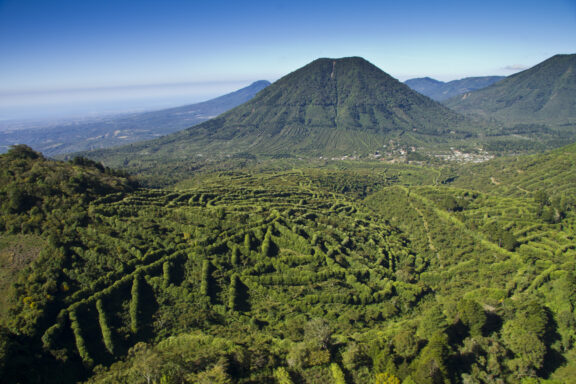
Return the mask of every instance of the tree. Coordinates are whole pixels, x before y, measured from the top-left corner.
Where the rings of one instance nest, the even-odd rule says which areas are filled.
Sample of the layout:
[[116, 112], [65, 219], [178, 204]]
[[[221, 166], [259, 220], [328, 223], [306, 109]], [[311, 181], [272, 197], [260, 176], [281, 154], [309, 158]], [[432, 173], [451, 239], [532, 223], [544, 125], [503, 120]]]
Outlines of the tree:
[[440, 384], [449, 383], [448, 374], [448, 370], [445, 364], [449, 352], [447, 337], [443, 334], [436, 334], [429, 339], [428, 343], [419, 356], [414, 362], [414, 378], [417, 383], [422, 384]]
[[244, 247], [247, 253], [249, 253], [252, 248], [252, 243], [250, 233], [246, 233], [245, 235], [244, 242]]
[[548, 322], [548, 316], [544, 308], [537, 303], [532, 301], [522, 304], [516, 311], [516, 315], [513, 319], [506, 322], [502, 328], [502, 338], [506, 346], [517, 356], [518, 374], [532, 374], [543, 366], [547, 348], [544, 342], [544, 338], [547, 332]]
[[401, 383], [400, 379], [393, 375], [383, 372], [385, 373], [377, 373], [375, 376], [374, 380], [374, 384], [401, 384]]
[[171, 261], [167, 261], [163, 263], [163, 287], [166, 288], [170, 285], [171, 281], [171, 274], [172, 266], [170, 262]]
[[231, 311], [237, 310], [238, 292], [238, 277], [235, 273], [231, 278], [229, 290], [229, 301], [228, 306]]
[[346, 384], [346, 381], [345, 376], [342, 370], [338, 364], [337, 363], [333, 363], [330, 365], [330, 369], [332, 373], [332, 375], [334, 379], [334, 384]]
[[128, 353], [131, 358], [131, 366], [130, 373], [131, 375], [145, 380], [147, 384], [155, 383], [161, 376], [161, 371], [162, 367], [165, 363], [157, 352], [141, 341], [133, 346]]
[[509, 251], [513, 251], [518, 245], [518, 241], [512, 232], [503, 228], [496, 222], [492, 222], [485, 225], [483, 231], [487, 234], [491, 241], [497, 244], [501, 247]]
[[331, 346], [332, 331], [331, 327], [327, 321], [321, 318], [314, 318], [307, 323], [305, 327], [305, 340], [323, 349], [327, 349]]
[[533, 373], [542, 367], [544, 361], [544, 357], [546, 353], [546, 347], [542, 341], [534, 334], [521, 327], [521, 323], [516, 321], [509, 321], [502, 327], [502, 338], [507, 347], [517, 356], [518, 373], [521, 374]]
[[17, 186], [10, 186], [7, 191], [8, 203], [7, 208], [10, 213], [22, 213], [28, 211], [36, 203], [36, 199], [26, 191]]
[[438, 203], [440, 207], [446, 210], [451, 212], [462, 211], [462, 207], [456, 199], [452, 196], [444, 196]]
[[507, 323], [502, 330], [502, 336], [504, 341], [510, 350], [517, 356], [516, 363], [516, 371], [518, 375], [534, 374], [538, 369], [542, 368], [547, 349], [544, 343], [535, 335], [520, 328], [516, 328], [517, 324]]
[[73, 333], [74, 333], [77, 349], [81, 358], [86, 365], [91, 366], [93, 365], [93, 361], [87, 349], [84, 338], [82, 334], [82, 330], [79, 323], [76, 311], [72, 309], [69, 313], [70, 322]]
[[390, 348], [386, 343], [383, 348], [379, 350], [373, 358], [373, 367], [375, 372], [384, 372], [390, 374], [396, 374], [398, 370], [395, 361], [395, 356], [390, 349]]
[[234, 266], [239, 266], [240, 262], [240, 252], [238, 248], [235, 244], [232, 250], [231, 263]]
[[33, 150], [33, 149], [26, 145], [21, 144], [11, 146], [7, 154], [9, 159], [25, 159], [23, 160], [29, 159], [31, 160], [43, 158], [42, 154]]
[[274, 256], [275, 252], [275, 248], [276, 246], [272, 241], [272, 227], [268, 227], [267, 231], [264, 237], [262, 244], [262, 256], [265, 257], [269, 257]]
[[541, 208], [550, 204], [550, 200], [548, 195], [546, 191], [542, 190], [539, 190], [534, 193], [534, 199], [537, 204], [538, 204], [539, 208]]
[[274, 376], [277, 381], [278, 384], [292, 384], [293, 382], [288, 371], [283, 367], [278, 367], [274, 372]]
[[541, 211], [540, 216], [543, 221], [547, 223], [552, 224], [559, 222], [561, 218], [561, 214], [560, 213], [555, 207], [550, 206], [546, 206], [541, 209]]
[[503, 230], [503, 231], [499, 233], [499, 246], [509, 251], [513, 251], [518, 245], [518, 241], [514, 235], [511, 231]]
[[300, 369], [308, 367], [323, 365], [329, 363], [331, 358], [329, 350], [321, 348], [316, 344], [305, 341], [303, 342], [294, 344], [287, 355], [286, 360], [288, 362], [289, 366]]
[[484, 310], [480, 304], [473, 300], [463, 299], [458, 304], [458, 311], [460, 320], [464, 325], [468, 327], [471, 336], [482, 336], [482, 328], [485, 324], [487, 319], [486, 314]]
[[210, 369], [200, 373], [197, 377], [197, 384], [232, 384], [232, 379], [226, 371], [226, 367], [222, 364], [217, 364]]
[[139, 331], [139, 325], [140, 291], [140, 274], [136, 273], [134, 276], [133, 281], [131, 292], [131, 298], [129, 310], [130, 318], [131, 322], [130, 325], [132, 333], [137, 334]]
[[342, 354], [342, 362], [345, 368], [349, 370], [354, 370], [361, 366], [365, 365], [369, 365], [370, 361], [367, 350], [368, 348], [365, 343], [358, 343], [353, 341], [348, 343], [346, 349]]
[[418, 352], [419, 346], [413, 329], [407, 329], [401, 331], [393, 337], [393, 341], [394, 349], [397, 354], [402, 357], [406, 359], [410, 359], [414, 357]]
[[576, 275], [573, 271], [569, 270], [558, 280], [556, 290], [560, 300], [564, 305], [567, 310], [573, 311], [576, 306]]
[[270, 238], [268, 235], [269, 232], [267, 232], [262, 243], [262, 256], [265, 257], [269, 257], [270, 255]]
[[96, 303], [96, 307], [99, 315], [99, 323], [101, 328], [103, 340], [106, 348], [110, 353], [110, 354], [114, 355], [115, 351], [114, 345], [112, 337], [112, 333], [109, 327], [108, 322], [107, 315], [104, 308], [103, 304], [102, 299], [98, 299]]
[[201, 290], [202, 295], [207, 296], [205, 297], [210, 297], [210, 289], [211, 269], [211, 265], [210, 261], [206, 259], [206, 260], [203, 261], [202, 269], [201, 286], [200, 292]]
[[429, 339], [433, 336], [439, 333], [443, 333], [447, 326], [447, 321], [445, 316], [440, 305], [436, 305], [427, 311], [421, 317], [419, 326], [417, 332], [417, 336], [423, 339]]
[[102, 164], [82, 156], [75, 156], [70, 162], [71, 164], [76, 165], [95, 168], [103, 172], [106, 170]]

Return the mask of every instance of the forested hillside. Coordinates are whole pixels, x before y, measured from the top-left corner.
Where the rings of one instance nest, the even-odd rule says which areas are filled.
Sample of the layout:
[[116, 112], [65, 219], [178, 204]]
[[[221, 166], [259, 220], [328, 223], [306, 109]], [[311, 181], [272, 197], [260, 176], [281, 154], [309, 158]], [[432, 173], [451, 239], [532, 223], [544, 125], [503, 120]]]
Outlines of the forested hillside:
[[564, 54], [554, 56], [531, 68], [508, 77], [488, 87], [462, 95], [446, 101], [445, 104], [456, 111], [468, 115], [503, 122], [506, 127], [503, 133], [520, 135], [526, 137], [538, 137], [540, 142], [544, 143], [549, 140], [551, 144], [558, 146], [573, 142], [575, 138], [574, 133], [576, 125], [576, 54]]
[[[198, 173], [170, 189], [136, 189], [132, 181], [89, 160], [77, 159], [70, 164], [50, 161], [26, 147], [17, 147], [0, 157], [2, 165], [0, 255], [15, 273], [1, 276], [5, 299], [0, 337], [1, 382], [35, 383], [327, 383], [568, 383], [576, 371], [574, 356], [576, 225], [570, 178], [562, 185], [563, 175], [575, 174], [573, 149], [516, 160], [531, 170], [523, 173], [503, 162], [490, 162], [473, 168], [479, 179], [467, 178], [470, 170], [342, 161], [290, 169], [281, 160], [238, 170]], [[545, 182], [550, 169], [558, 169], [554, 182]], [[534, 177], [543, 178], [536, 187]]]

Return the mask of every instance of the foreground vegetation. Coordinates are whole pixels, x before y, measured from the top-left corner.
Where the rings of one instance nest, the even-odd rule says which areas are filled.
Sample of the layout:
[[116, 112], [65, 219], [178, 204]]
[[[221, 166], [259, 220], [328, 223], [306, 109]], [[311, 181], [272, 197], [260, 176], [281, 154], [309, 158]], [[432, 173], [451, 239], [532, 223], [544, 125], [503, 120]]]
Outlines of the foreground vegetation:
[[15, 273], [0, 275], [4, 296], [0, 342], [1, 382], [54, 383], [85, 381], [97, 383], [566, 383], [576, 372], [574, 356], [576, 293], [573, 179], [575, 154], [572, 147], [540, 157], [476, 166], [471, 180], [470, 170], [331, 161], [322, 167], [289, 169], [285, 163], [201, 174], [170, 189], [140, 189], [125, 176], [83, 158], [67, 163], [49, 161], [22, 145], [0, 157], [1, 177], [0, 261]]

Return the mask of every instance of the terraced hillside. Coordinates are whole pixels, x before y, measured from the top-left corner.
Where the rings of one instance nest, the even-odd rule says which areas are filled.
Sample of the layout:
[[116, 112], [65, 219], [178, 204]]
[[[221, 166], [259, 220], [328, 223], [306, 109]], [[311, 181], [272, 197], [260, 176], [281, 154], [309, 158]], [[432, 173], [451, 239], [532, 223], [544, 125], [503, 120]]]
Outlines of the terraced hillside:
[[[416, 383], [522, 382], [561, 383], [574, 376], [575, 262], [576, 255], [574, 201], [567, 201], [557, 217], [544, 214], [553, 203], [536, 194], [517, 195], [502, 191], [484, 191], [444, 184], [455, 170], [372, 163], [334, 162], [321, 168], [277, 169], [271, 164], [241, 171], [199, 174], [171, 189], [119, 190], [82, 200], [58, 217], [70, 217], [60, 225], [50, 214], [29, 223], [32, 211], [10, 212], [3, 216], [1, 248], [36, 234], [44, 247], [15, 278], [0, 332], [0, 375], [7, 382], [176, 383], [352, 383], [397, 382]], [[542, 190], [554, 197], [553, 184]]]
[[[145, 191], [129, 195], [110, 195], [92, 203], [88, 209], [87, 225], [77, 227], [73, 238], [44, 250], [43, 257], [54, 259], [55, 265], [29, 279], [21, 288], [20, 296], [25, 297], [17, 311], [20, 329], [33, 338], [40, 336], [45, 350], [51, 353], [44, 358], [54, 364], [61, 360], [69, 364], [82, 361], [86, 367], [109, 363], [140, 341], [151, 341], [192, 329], [200, 329], [215, 335], [236, 334], [242, 329], [251, 334], [260, 330], [277, 342], [288, 334], [295, 343], [302, 340], [301, 333], [310, 319], [330, 317], [345, 332], [364, 329], [418, 302], [427, 293], [423, 287], [399, 281], [394, 277], [394, 271], [414, 262], [406, 248], [406, 241], [394, 229], [361, 211], [357, 205], [323, 192], [316, 192], [288, 185], [275, 188], [247, 188], [238, 183], [232, 188], [213, 188], [179, 192]], [[325, 345], [317, 345], [305, 354], [316, 354], [321, 364], [331, 361]], [[46, 288], [51, 273], [58, 277]], [[272, 177], [265, 182], [278, 185], [276, 178]], [[266, 373], [255, 371], [256, 377], [266, 377]], [[306, 366], [308, 357], [300, 357]], [[43, 281], [43, 289], [38, 290], [38, 284]], [[46, 310], [44, 318], [37, 314]], [[28, 322], [31, 316], [37, 322]]]
[[528, 197], [538, 192], [546, 192], [551, 198], [560, 198], [574, 195], [576, 191], [576, 177], [574, 171], [576, 164], [576, 144], [573, 144], [539, 155], [528, 156], [504, 157], [487, 163], [467, 166], [460, 169], [448, 177], [453, 185], [466, 187], [498, 194]]

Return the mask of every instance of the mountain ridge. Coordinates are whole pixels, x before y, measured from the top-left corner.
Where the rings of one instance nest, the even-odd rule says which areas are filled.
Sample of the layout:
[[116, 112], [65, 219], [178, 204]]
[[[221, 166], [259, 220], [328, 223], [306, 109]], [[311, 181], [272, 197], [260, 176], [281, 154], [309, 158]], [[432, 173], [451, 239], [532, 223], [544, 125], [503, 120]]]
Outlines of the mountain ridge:
[[505, 78], [504, 76], [479, 76], [477, 77], [469, 77], [447, 82], [440, 81], [429, 77], [409, 79], [403, 82], [414, 90], [435, 100], [442, 102], [456, 96], [476, 90], [485, 88]]
[[206, 156], [228, 156], [239, 153], [275, 155], [291, 154], [298, 155], [323, 156], [372, 153], [379, 150], [392, 139], [432, 141], [444, 141], [473, 134], [468, 120], [437, 102], [413, 91], [407, 86], [367, 61], [357, 56], [338, 59], [321, 58], [283, 77], [262, 91], [252, 100], [198, 126], [152, 141], [106, 152], [92, 152], [88, 155], [108, 162], [111, 156], [116, 157], [117, 164], [125, 164], [126, 160], [139, 162], [145, 157], [182, 160], [190, 158], [190, 154]]
[[446, 105], [458, 112], [470, 115], [495, 118], [508, 123], [576, 123], [576, 54], [558, 54], [526, 70], [515, 74], [489, 87], [448, 100]]

